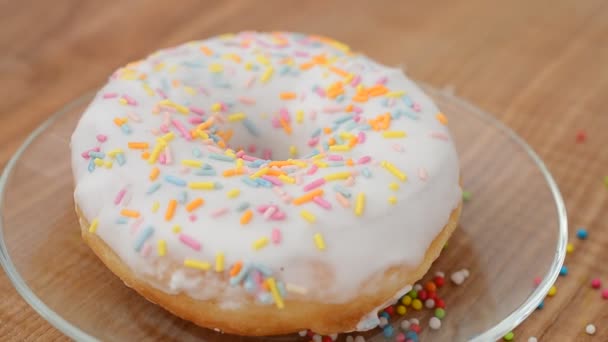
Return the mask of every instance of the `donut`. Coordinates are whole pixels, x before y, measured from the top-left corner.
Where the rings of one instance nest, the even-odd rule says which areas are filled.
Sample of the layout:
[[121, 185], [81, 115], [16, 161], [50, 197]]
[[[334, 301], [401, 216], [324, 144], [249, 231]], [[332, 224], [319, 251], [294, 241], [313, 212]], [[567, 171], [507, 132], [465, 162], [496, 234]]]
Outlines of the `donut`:
[[379, 324], [377, 312], [410, 290], [412, 284], [425, 274], [456, 227], [461, 208], [460, 172], [456, 150], [447, 126], [448, 118], [400, 69], [385, 66], [327, 37], [281, 32], [266, 33], [242, 32], [189, 43], [159, 51], [115, 71], [84, 112], [71, 137], [71, 156], [75, 183], [74, 200], [84, 241], [112, 272], [145, 298], [180, 317], [201, 326], [239, 335], [275, 335], [310, 329], [321, 334], [369, 330]]

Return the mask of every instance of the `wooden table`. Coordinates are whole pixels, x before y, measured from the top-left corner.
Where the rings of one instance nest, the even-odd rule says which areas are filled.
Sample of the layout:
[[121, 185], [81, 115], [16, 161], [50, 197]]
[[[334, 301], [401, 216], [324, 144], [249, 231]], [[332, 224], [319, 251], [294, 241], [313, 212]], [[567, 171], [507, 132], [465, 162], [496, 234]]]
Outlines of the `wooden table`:
[[[101, 84], [115, 68], [157, 49], [193, 39], [246, 29], [269, 30], [277, 29], [319, 33], [334, 37], [388, 64], [405, 64], [411, 77], [438, 86], [453, 85], [457, 94], [493, 113], [528, 141], [545, 161], [557, 180], [567, 205], [571, 229], [584, 225], [591, 233], [582, 250], [566, 258], [571, 273], [558, 281], [559, 293], [547, 308], [536, 313], [516, 330], [518, 339], [526, 341], [529, 336], [537, 336], [541, 341], [608, 340], [608, 301], [600, 299], [599, 292], [588, 287], [590, 277], [600, 277], [608, 285], [608, 186], [603, 186], [603, 177], [608, 175], [608, 102], [608, 4], [605, 0], [419, 1], [263, 1], [185, 1], [181, 2], [132, 0], [119, 5], [104, 1], [0, 1], [0, 90], [0, 168], [29, 133], [49, 115], [80, 94]], [[65, 338], [32, 310], [17, 294], [4, 274], [0, 272], [0, 340], [52, 340]], [[587, 322], [594, 322], [599, 330], [593, 338], [583, 333]], [[584, 130], [588, 136], [586, 143], [575, 143], [578, 130]]]

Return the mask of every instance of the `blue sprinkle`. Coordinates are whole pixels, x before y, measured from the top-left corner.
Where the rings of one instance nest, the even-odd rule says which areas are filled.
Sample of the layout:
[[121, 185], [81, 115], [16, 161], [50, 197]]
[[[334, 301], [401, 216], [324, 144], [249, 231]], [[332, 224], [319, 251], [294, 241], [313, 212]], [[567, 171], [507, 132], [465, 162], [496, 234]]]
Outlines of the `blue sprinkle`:
[[159, 182], [158, 182], [149, 187], [145, 194], [151, 194], [155, 192], [160, 188], [162, 184]]
[[383, 334], [386, 338], [390, 338], [394, 334], [394, 330], [392, 326], [389, 324], [390, 325], [386, 325], [383, 329]]
[[194, 149], [193, 147], [192, 153], [194, 157], [199, 158], [203, 155], [202, 154], [199, 148], [195, 147]]
[[96, 166], [94, 163], [94, 162], [93, 158], [90, 158], [88, 166], [88, 170], [89, 172], [93, 172], [95, 170]]
[[560, 276], [566, 276], [568, 274], [568, 270], [567, 266], [564, 265], [560, 270]]
[[101, 152], [91, 151], [89, 153], [89, 157], [94, 158], [104, 159], [105, 157], [105, 153]]
[[311, 136], [312, 138], [316, 138], [317, 137], [321, 134], [322, 130], [321, 128], [318, 128], [314, 131], [313, 132]]
[[126, 224], [128, 222], [128, 218], [124, 217], [119, 217], [116, 221], [117, 224]]
[[346, 165], [344, 161], [328, 161], [327, 163], [329, 167], [338, 167]]
[[237, 212], [242, 212], [249, 208], [250, 206], [251, 205], [247, 202], [244, 202], [240, 204], [239, 205], [236, 209]]
[[259, 132], [257, 128], [253, 122], [247, 118], [246, 117], [243, 121], [242, 119], [242, 123], [251, 135], [256, 136], [256, 137], [259, 136]]
[[345, 96], [342, 94], [336, 97], [336, 101], [339, 103], [343, 102], [345, 100]]
[[588, 238], [588, 233], [586, 229], [582, 227], [578, 229], [576, 233], [577, 238], [584, 240]]
[[214, 176], [216, 175], [216, 171], [212, 169], [199, 169], [194, 172], [195, 175], [202, 176]]
[[259, 301], [264, 304], [271, 304], [273, 303], [273, 299], [271, 294], [267, 292], [260, 292], [257, 296]]
[[343, 130], [348, 131], [350, 131], [358, 125], [358, 123], [354, 121], [350, 121], [343, 125]]
[[213, 134], [209, 134], [209, 138], [211, 138], [216, 144], [220, 139], [217, 135]]
[[325, 151], [329, 150], [329, 146], [327, 142], [323, 142], [322, 145], [324, 150], [327, 150]]
[[279, 72], [280, 75], [284, 75], [289, 73], [290, 71], [290, 67], [286, 65], [286, 66], [283, 67]]
[[244, 282], [244, 288], [245, 288], [247, 292], [252, 293], [256, 291], [257, 290], [257, 286], [256, 284], [251, 277], [251, 273], [249, 273], [249, 274]]
[[399, 110], [393, 111], [390, 114], [392, 120], [398, 119], [400, 116], [404, 115], [404, 113], [401, 109], [397, 109]]
[[137, 238], [134, 247], [136, 252], [140, 252], [141, 249], [146, 240], [150, 238], [153, 234], [155, 229], [151, 226], [147, 226], [144, 230], [143, 229]]
[[132, 131], [129, 125], [125, 123], [120, 126], [120, 127], [123, 132], [124, 133], [128, 135], [132, 132]]
[[541, 303], [537, 306], [537, 310], [542, 310], [544, 307], [544, 301], [545, 300], [541, 301]]
[[351, 197], [352, 193], [347, 189], [341, 185], [337, 184], [332, 188], [336, 191], [342, 194], [344, 197], [349, 198]]
[[245, 263], [238, 274], [230, 279], [229, 282], [231, 286], [235, 286], [241, 283], [249, 273], [251, 268], [251, 266], [247, 263]]
[[361, 171], [362, 175], [367, 178], [370, 178], [372, 175], [371, 171], [367, 168], [363, 168]]
[[125, 158], [124, 153], [119, 153], [117, 154], [116, 155], [116, 159], [119, 165], [122, 166], [126, 163], [126, 162]]
[[213, 170], [213, 167], [209, 164], [204, 164], [202, 167], [203, 170]]
[[372, 127], [368, 124], [364, 124], [360, 126], [360, 129], [364, 131], [369, 131], [371, 128]]
[[266, 161], [261, 159], [257, 159], [249, 164], [251, 167], [258, 168], [262, 165], [266, 163]]
[[248, 177], [243, 177], [241, 178], [244, 183], [252, 187], [254, 187], [256, 188], [260, 186], [255, 180], [251, 179]]
[[255, 264], [255, 269], [257, 270], [265, 276], [268, 277], [272, 276], [273, 273], [271, 269], [265, 265], [261, 264]]
[[218, 130], [217, 127], [213, 126], [211, 127], [207, 130], [211, 133], [215, 134], [217, 131]]
[[183, 179], [171, 175], [167, 175], [164, 177], [165, 181], [166, 181], [173, 184], [177, 186], [186, 186], [187, 184], [187, 182]]
[[272, 188], [273, 184], [270, 182], [262, 178], [256, 178], [255, 181], [260, 185], [267, 188]]
[[287, 294], [285, 286], [283, 282], [279, 281], [276, 285], [281, 297], [283, 297], [283, 298], [287, 296]]
[[184, 203], [185, 205], [188, 199], [188, 192], [186, 191], [182, 191], [178, 196], [178, 202], [183, 205]]
[[217, 160], [221, 161], [232, 162], [236, 159], [235, 158], [230, 156], [216, 153], [211, 153], [207, 156], [211, 159]]
[[342, 117], [337, 119], [333, 121], [334, 124], [339, 125], [344, 123], [352, 119], [352, 116], [347, 115], [347, 116]]
[[199, 68], [203, 66], [200, 62], [185, 61], [181, 63], [184, 66], [192, 68]]
[[410, 107], [414, 104], [413, 103], [410, 98], [406, 95], [402, 96], [402, 99], [405, 105], [409, 107]]

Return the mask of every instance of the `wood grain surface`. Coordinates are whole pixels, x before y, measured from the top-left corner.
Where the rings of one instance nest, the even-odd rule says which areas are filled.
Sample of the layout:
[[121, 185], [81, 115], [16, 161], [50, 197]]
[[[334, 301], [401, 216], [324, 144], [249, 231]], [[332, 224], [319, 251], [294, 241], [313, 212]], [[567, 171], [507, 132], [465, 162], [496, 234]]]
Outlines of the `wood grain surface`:
[[[536, 336], [541, 341], [608, 341], [608, 302], [588, 286], [591, 277], [600, 277], [608, 286], [608, 187], [602, 183], [608, 173], [608, 70], [608, 2], [603, 0], [419, 1], [179, 1], [67, 1], [0, 0], [0, 168], [4, 165], [26, 136], [48, 116], [79, 95], [100, 85], [115, 68], [160, 48], [221, 33], [245, 30], [292, 30], [331, 36], [385, 63], [405, 65], [410, 76], [436, 86], [454, 86], [456, 94], [492, 113], [526, 139], [545, 161], [552, 172], [565, 198], [571, 230], [579, 226], [587, 227], [590, 237], [587, 241], [573, 241], [578, 250], [566, 258], [570, 274], [558, 280], [559, 293], [544, 310], [536, 312], [515, 331], [518, 340], [527, 341], [528, 336]], [[5, 275], [0, 271], [0, 341], [61, 340], [67, 339], [32, 310], [18, 295]], [[598, 330], [594, 337], [584, 334], [586, 323], [594, 323]], [[588, 137], [586, 142], [577, 144], [575, 138], [578, 130], [584, 130]]]

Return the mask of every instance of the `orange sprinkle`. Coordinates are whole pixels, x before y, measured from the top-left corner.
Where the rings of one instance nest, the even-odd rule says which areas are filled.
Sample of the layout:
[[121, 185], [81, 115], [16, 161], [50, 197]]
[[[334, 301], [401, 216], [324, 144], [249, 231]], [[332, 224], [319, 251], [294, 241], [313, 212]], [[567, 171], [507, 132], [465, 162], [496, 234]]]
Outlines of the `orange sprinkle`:
[[204, 204], [204, 200], [201, 198], [196, 198], [186, 205], [186, 210], [189, 212], [191, 212], [197, 208]]
[[326, 134], [330, 134], [332, 133], [332, 129], [329, 127], [325, 127], [324, 129], [323, 127], [323, 132]]
[[354, 161], [350, 158], [346, 160], [346, 165], [350, 166], [354, 166]]
[[155, 167], [151, 170], [149, 177], [150, 180], [153, 181], [157, 178], [160, 173], [160, 172], [159, 168]]
[[147, 151], [143, 151], [141, 155], [142, 159], [144, 159], [144, 160], [149, 158], [150, 157], [150, 153]]
[[345, 112], [352, 112], [354, 108], [353, 104], [349, 104], [349, 105], [345, 107]]
[[172, 83], [171, 81], [173, 87], [176, 88], [180, 86], [180, 81], [178, 79], [174, 79], [173, 81], [172, 79]]
[[126, 124], [127, 119], [123, 118], [119, 118], [117, 117], [113, 119], [113, 122], [118, 126], [122, 126], [125, 122]]
[[146, 142], [129, 142], [128, 145], [129, 148], [134, 149], [147, 149], [149, 146], [150, 145]]
[[300, 67], [301, 70], [307, 70], [311, 68], [316, 64], [312, 62], [307, 62], [300, 65]]
[[213, 54], [212, 49], [211, 51], [208, 47], [204, 46], [201, 46], [200, 48], [201, 52], [205, 54], [207, 56], [211, 56]]
[[333, 99], [344, 93], [344, 89], [342, 88], [334, 88], [336, 89], [332, 89], [328, 90], [327, 95], [328, 98]]
[[253, 212], [250, 208], [249, 210], [245, 211], [241, 217], [240, 222], [243, 225], [248, 224], [251, 220], [253, 216]]
[[296, 93], [292, 92], [282, 92], [280, 95], [280, 99], [284, 100], [288, 100], [295, 99], [296, 97]]
[[291, 135], [292, 131], [292, 129], [288, 122], [286, 121], [281, 117], [279, 120], [280, 123], [287, 135]]
[[448, 124], [448, 120], [446, 116], [443, 113], [439, 112], [436, 116], [436, 118], [441, 124], [446, 125]]
[[286, 166], [293, 165], [293, 162], [289, 161], [273, 161], [268, 164], [269, 167], [277, 166], [280, 167]]
[[170, 221], [173, 218], [177, 204], [177, 200], [173, 199], [171, 200], [170, 200], [166, 211], [165, 214], [165, 219], [166, 221]]
[[267, 282], [265, 281], [264, 281], [261, 286], [265, 291], [270, 291], [270, 288]]
[[122, 209], [120, 213], [123, 216], [127, 217], [136, 218], [140, 217], [140, 215], [139, 211], [127, 209]]
[[331, 146], [335, 145], [336, 144], [336, 140], [332, 137], [328, 140], [328, 145]]
[[194, 130], [190, 130], [190, 136], [193, 140], [194, 139], [197, 137], [197, 133], [196, 130], [192, 129]]
[[348, 76], [348, 72], [347, 72], [344, 70], [333, 66], [329, 66], [329, 70], [339, 75], [340, 76], [344, 77]]
[[218, 141], [217, 146], [218, 144], [218, 147], [225, 149], [226, 147], [226, 145], [224, 141], [223, 140], [219, 140], [221, 141]]
[[205, 130], [212, 126], [214, 122], [214, 120], [215, 119], [211, 118], [206, 121], [198, 125], [196, 129], [199, 130]]
[[353, 101], [360, 102], [364, 102], [368, 101], [368, 94], [364, 91], [360, 91], [353, 97]]
[[326, 56], [321, 54], [322, 55], [317, 55], [313, 56], [312, 61], [313, 62], [316, 64], [325, 64], [327, 63], [327, 59]]
[[239, 175], [243, 175], [245, 173], [243, 168], [237, 168], [233, 169], [228, 169], [223, 171], [222, 175], [225, 177], [230, 177]]
[[224, 140], [229, 142], [233, 136], [234, 135], [234, 131], [231, 129], [224, 131], [224, 136], [223, 138]]
[[314, 197], [321, 196], [322, 196], [324, 192], [323, 189], [315, 189], [311, 191], [310, 191], [299, 197], [294, 199], [293, 202], [294, 205], [299, 205], [312, 201]]
[[230, 276], [233, 277], [239, 274], [241, 270], [243, 265], [241, 261], [237, 261], [231, 268], [229, 272]]
[[368, 95], [373, 97], [383, 95], [389, 92], [388, 91], [388, 90], [384, 85], [378, 84], [367, 89], [367, 93]]
[[357, 137], [351, 137], [348, 143], [349, 148], [350, 147], [354, 147], [358, 142], [358, 141]]
[[266, 175], [274, 176], [285, 175], [287, 174], [283, 171], [282, 171], [275, 169], [270, 169], [266, 172]]

